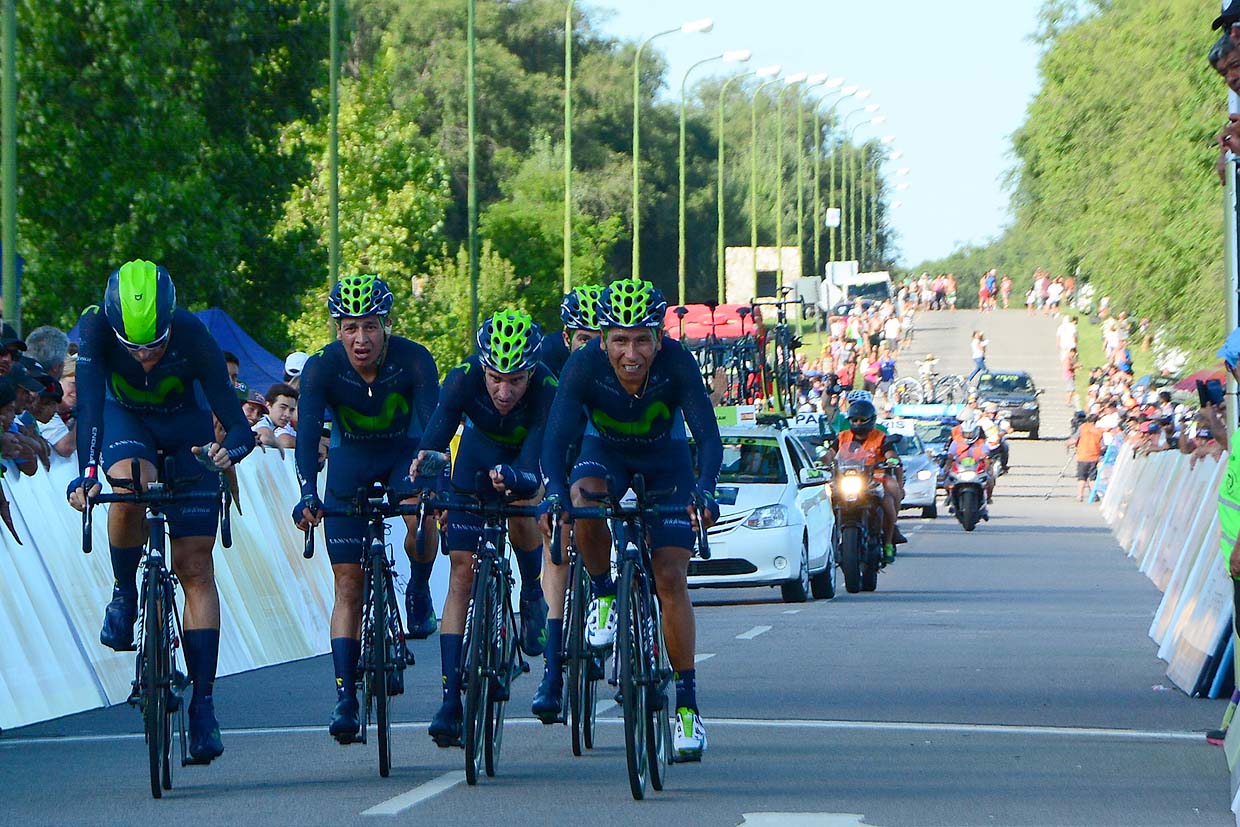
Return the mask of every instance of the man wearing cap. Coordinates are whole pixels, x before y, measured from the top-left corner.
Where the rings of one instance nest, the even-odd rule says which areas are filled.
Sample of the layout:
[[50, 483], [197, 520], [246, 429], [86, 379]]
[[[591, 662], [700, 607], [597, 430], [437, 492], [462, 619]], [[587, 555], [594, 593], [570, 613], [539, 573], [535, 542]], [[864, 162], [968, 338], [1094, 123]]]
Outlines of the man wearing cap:
[[301, 375], [305, 365], [309, 358], [309, 353], [298, 351], [289, 354], [285, 360], [284, 369], [284, 382], [298, 389]]
[[21, 353], [27, 349], [25, 342], [20, 338], [9, 324], [5, 323], [0, 326], [0, 376], [6, 375]]
[[[44, 391], [44, 384], [29, 372], [22, 363], [12, 364], [5, 378], [14, 389], [16, 415], [11, 425], [7, 426], [6, 431], [0, 438], [0, 455], [17, 463], [22, 473], [29, 476], [37, 472], [38, 463], [42, 463], [45, 468], [50, 468], [51, 447], [39, 434], [37, 423], [32, 416], [27, 419], [27, 414], [35, 404], [38, 395]], [[39, 462], [29, 461], [31, 456]]]
[[[1233, 627], [1240, 643], [1240, 451], [1228, 450], [1230, 445], [1224, 401], [1217, 404], [1207, 402], [1201, 406], [1200, 417], [1221, 449], [1227, 452], [1227, 465], [1219, 490], [1218, 511], [1220, 530], [1220, 551], [1233, 582]], [[1233, 379], [1240, 381], [1240, 327], [1231, 332], [1216, 355], [1224, 360], [1228, 372]], [[1225, 711], [1222, 728], [1207, 733], [1207, 741], [1222, 743], [1227, 726], [1235, 709], [1234, 700]], [[1240, 677], [1240, 659], [1237, 659], [1237, 676]], [[1240, 7], [1240, 2], [1232, 5]]]

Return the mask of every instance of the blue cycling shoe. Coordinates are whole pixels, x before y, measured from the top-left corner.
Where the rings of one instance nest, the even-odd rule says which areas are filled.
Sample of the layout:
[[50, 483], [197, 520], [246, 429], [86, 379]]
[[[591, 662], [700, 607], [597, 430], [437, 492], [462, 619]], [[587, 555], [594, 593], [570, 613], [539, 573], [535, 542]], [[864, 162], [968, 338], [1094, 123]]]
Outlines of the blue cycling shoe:
[[410, 585], [406, 591], [406, 612], [408, 624], [408, 636], [412, 639], [427, 639], [437, 631], [437, 619], [434, 612], [430, 594], [429, 585], [422, 587]]
[[545, 672], [542, 680], [534, 696], [531, 708], [532, 714], [547, 725], [558, 723], [563, 720], [561, 715], [562, 709], [562, 698], [563, 692], [562, 675], [558, 670], [554, 673]]
[[534, 657], [544, 654], [546, 642], [546, 633], [547, 605], [540, 592], [536, 597], [521, 597], [519, 605], [520, 615], [521, 648], [527, 656]]
[[132, 651], [136, 650], [134, 639], [134, 627], [137, 615], [137, 596], [131, 597], [122, 593], [119, 589], [114, 587], [112, 599], [105, 609], [105, 616], [100, 635], [101, 643], [117, 652]]
[[329, 734], [343, 745], [353, 743], [360, 731], [359, 702], [356, 696], [352, 694], [342, 694], [338, 699], [329, 724]]
[[438, 747], [444, 748], [463, 745], [463, 711], [459, 696], [446, 698], [433, 718], [428, 729], [429, 734]]
[[201, 701], [195, 700], [189, 704], [189, 756], [187, 764], [206, 765], [222, 754], [224, 750], [219, 725], [214, 712], [213, 702], [209, 697]]

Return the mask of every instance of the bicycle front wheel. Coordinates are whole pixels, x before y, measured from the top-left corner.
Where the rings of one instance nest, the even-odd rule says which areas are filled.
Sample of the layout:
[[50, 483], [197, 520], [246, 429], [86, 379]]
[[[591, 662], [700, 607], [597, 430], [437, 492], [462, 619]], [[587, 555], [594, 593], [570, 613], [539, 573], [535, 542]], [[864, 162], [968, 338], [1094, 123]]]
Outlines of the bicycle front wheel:
[[469, 615], [468, 644], [464, 654], [465, 674], [465, 696], [463, 714], [466, 780], [469, 785], [475, 785], [483, 768], [491, 679], [493, 672], [491, 643], [493, 638], [491, 627], [494, 611], [492, 568], [493, 562], [490, 558], [481, 557], [474, 575]]
[[627, 769], [631, 792], [636, 801], [644, 798], [649, 776], [649, 763], [646, 743], [647, 725], [647, 691], [642, 682], [643, 668], [643, 622], [640, 593], [641, 584], [633, 561], [626, 561], [622, 567], [616, 601], [618, 620], [616, 644], [619, 658]]
[[168, 759], [171, 743], [167, 693], [170, 685], [170, 672], [166, 639], [168, 609], [164, 587], [154, 569], [146, 569], [143, 582], [143, 640], [138, 671], [139, 684], [149, 762], [150, 785], [153, 798], [160, 799], [164, 788], [164, 776], [168, 775], [168, 788], [172, 787]]
[[592, 709], [587, 708], [586, 703], [592, 687], [589, 677], [589, 665], [587, 659], [590, 655], [584, 639], [585, 613], [588, 600], [588, 585], [582, 561], [577, 557], [572, 562], [565, 620], [567, 628], [565, 651], [565, 662], [568, 667], [567, 687], [572, 749], [574, 756], [581, 756], [593, 743], [587, 744], [587, 737], [592, 743]]
[[495, 602], [493, 630], [497, 633], [491, 644], [491, 650], [494, 654], [495, 676], [488, 707], [485, 747], [485, 769], [488, 777], [495, 777], [502, 745], [504, 721], [511, 684], [519, 668], [517, 646], [518, 633], [516, 621], [511, 606], [506, 569], [501, 568], [493, 592], [496, 596]]
[[668, 692], [672, 673], [665, 648], [660, 607], [654, 594], [648, 594], [647, 598], [650, 609], [648, 628], [650, 639], [650, 656], [647, 660], [649, 683], [646, 737], [651, 784], [656, 791], [661, 791], [666, 781], [672, 746], [672, 738]]
[[948, 375], [937, 380], [934, 387], [935, 398], [938, 402], [944, 404], [962, 404], [966, 402], [968, 397], [968, 386], [965, 380], [957, 375]]
[[896, 380], [890, 388], [890, 401], [894, 404], [908, 405], [913, 404], [921, 404], [924, 399], [922, 389], [917, 381], [907, 377]]
[[385, 578], [385, 568], [380, 557], [371, 561], [372, 584], [371, 589], [372, 598], [370, 623], [371, 631], [369, 670], [373, 704], [375, 713], [380, 777], [389, 777], [391, 765], [391, 725], [390, 716], [389, 673], [394, 671], [395, 667], [391, 657], [391, 642], [389, 638], [388, 608], [387, 599], [389, 590]]

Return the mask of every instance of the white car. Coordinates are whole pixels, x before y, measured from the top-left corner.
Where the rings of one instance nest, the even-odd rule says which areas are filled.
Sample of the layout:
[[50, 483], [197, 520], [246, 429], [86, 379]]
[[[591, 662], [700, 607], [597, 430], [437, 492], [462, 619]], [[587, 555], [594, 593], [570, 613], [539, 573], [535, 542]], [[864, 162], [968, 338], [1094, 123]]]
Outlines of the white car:
[[829, 599], [835, 595], [836, 568], [831, 554], [834, 517], [825, 475], [789, 430], [761, 427], [722, 427], [723, 461], [717, 492], [721, 516], [709, 533], [711, 558], [690, 560], [688, 584], [692, 588], [780, 586], [785, 602], [802, 602], [811, 598]]
[[904, 437], [896, 447], [904, 467], [904, 498], [901, 505], [902, 509], [921, 508], [923, 517], [932, 518], [937, 517], [936, 486], [939, 468], [936, 462], [931, 459], [912, 421], [899, 419], [883, 421], [889, 432]]

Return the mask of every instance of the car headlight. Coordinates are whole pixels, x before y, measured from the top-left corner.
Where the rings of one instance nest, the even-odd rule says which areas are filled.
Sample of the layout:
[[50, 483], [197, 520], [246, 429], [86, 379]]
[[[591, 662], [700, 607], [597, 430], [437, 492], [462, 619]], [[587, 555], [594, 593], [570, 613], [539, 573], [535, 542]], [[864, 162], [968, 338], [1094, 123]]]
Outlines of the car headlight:
[[1031, 402], [1026, 402], [1021, 405], [1022, 409], [1027, 410], [1037, 410], [1039, 406], [1039, 403], [1035, 401], [1029, 401]]
[[957, 480], [963, 482], [970, 482], [975, 480], [977, 476], [977, 473], [973, 471], [962, 471], [957, 474]]
[[759, 529], [781, 528], [787, 526], [788, 522], [787, 508], [781, 504], [773, 504], [756, 509], [746, 520], [744, 524], [748, 528]]
[[918, 480], [924, 481], [929, 480], [935, 475], [930, 469], [924, 469], [919, 471], [916, 476]]
[[845, 497], [854, 498], [860, 495], [864, 488], [865, 483], [862, 477], [855, 475], [851, 475], [842, 477], [839, 483], [839, 490]]

